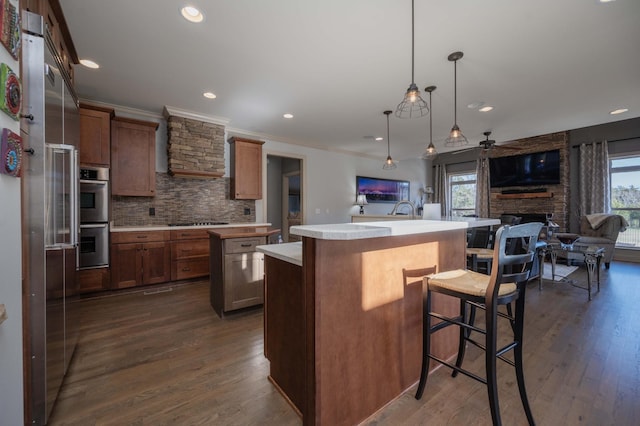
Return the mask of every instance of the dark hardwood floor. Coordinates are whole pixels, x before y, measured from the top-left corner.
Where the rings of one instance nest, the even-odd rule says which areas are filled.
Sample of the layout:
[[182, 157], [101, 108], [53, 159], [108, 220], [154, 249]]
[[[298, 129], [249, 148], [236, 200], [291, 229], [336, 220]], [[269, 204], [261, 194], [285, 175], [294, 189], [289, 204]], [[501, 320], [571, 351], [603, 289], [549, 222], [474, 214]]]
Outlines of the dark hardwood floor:
[[[81, 301], [84, 320], [79, 344], [50, 421], [52, 425], [300, 425], [301, 421], [267, 379], [269, 365], [263, 355], [262, 310], [258, 309], [219, 319], [209, 305], [208, 282], [199, 282], [148, 295], [141, 292]], [[530, 401], [537, 425], [636, 425], [640, 421], [640, 265], [614, 262], [609, 270], [602, 269], [602, 289], [588, 303], [586, 291], [565, 284], [546, 281], [539, 292], [536, 281], [528, 286], [525, 334], [525, 374]], [[491, 425], [485, 386], [463, 376], [452, 378], [447, 369], [439, 369], [430, 376], [422, 401], [414, 400], [415, 385], [367, 421], [368, 425]], [[505, 425], [527, 424], [518, 394], [513, 368], [499, 362], [498, 375], [502, 418]], [[470, 346], [464, 364], [483, 372], [482, 352]], [[584, 267], [570, 277], [584, 280]]]

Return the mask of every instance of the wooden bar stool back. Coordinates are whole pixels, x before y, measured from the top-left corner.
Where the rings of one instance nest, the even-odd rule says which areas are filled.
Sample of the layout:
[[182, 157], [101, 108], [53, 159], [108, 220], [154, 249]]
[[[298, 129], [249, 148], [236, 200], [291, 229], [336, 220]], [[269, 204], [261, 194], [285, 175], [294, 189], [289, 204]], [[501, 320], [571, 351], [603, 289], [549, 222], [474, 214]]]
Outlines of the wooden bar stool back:
[[[423, 281], [425, 288], [423, 294], [423, 353], [421, 375], [415, 398], [421, 399], [426, 384], [430, 359], [452, 368], [454, 378], [459, 372], [487, 385], [490, 408], [494, 425], [501, 425], [496, 378], [496, 358], [500, 359], [515, 367], [517, 381], [521, 399], [529, 424], [534, 425], [533, 418], [526, 393], [523, 371], [523, 356], [522, 349], [526, 284], [529, 277], [535, 253], [537, 240], [542, 224], [537, 222], [513, 226], [506, 225], [497, 230], [494, 248], [491, 274], [487, 275], [468, 270], [456, 270], [441, 272], [425, 277]], [[455, 365], [430, 354], [430, 338], [432, 334], [450, 325], [460, 326], [458, 354]], [[484, 378], [462, 368], [466, 342], [485, 350], [485, 374]], [[452, 318], [431, 311], [431, 302], [432, 292], [442, 293], [460, 299], [460, 311], [457, 317]], [[501, 348], [497, 348], [497, 321], [500, 317], [509, 320], [514, 340]], [[475, 326], [468, 312], [483, 309], [485, 313], [485, 328]], [[510, 304], [515, 301], [515, 314], [499, 312], [497, 306]], [[513, 350], [513, 360], [504, 356], [507, 351]], [[473, 340], [478, 333], [484, 336], [484, 341]], [[441, 321], [432, 326], [432, 317]], [[518, 250], [512, 249], [517, 241]]]

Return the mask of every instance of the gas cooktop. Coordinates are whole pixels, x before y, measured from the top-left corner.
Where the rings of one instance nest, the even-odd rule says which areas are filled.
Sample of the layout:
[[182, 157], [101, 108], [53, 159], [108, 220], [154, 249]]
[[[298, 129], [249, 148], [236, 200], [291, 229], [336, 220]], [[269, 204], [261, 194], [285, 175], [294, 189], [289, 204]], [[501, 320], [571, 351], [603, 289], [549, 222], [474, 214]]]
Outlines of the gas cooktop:
[[167, 225], [171, 227], [180, 226], [202, 226], [223, 225], [227, 225], [228, 223], [229, 222], [215, 221], [202, 221], [201, 222], [197, 222], [175, 223], [170, 223]]

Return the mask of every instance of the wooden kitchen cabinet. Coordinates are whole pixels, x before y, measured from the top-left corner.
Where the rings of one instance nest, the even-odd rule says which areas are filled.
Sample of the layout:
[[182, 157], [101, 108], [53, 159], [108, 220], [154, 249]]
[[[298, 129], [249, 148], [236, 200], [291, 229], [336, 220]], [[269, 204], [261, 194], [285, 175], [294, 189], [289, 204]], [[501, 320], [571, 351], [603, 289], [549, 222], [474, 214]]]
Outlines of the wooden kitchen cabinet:
[[159, 123], [116, 117], [111, 122], [111, 160], [112, 182], [112, 194], [124, 196], [155, 196], [155, 133]]
[[77, 275], [79, 282], [79, 289], [82, 294], [108, 290], [110, 287], [110, 268], [95, 268], [78, 271]]
[[110, 167], [111, 120], [114, 115], [114, 110], [110, 108], [105, 108], [86, 104], [82, 104], [79, 110], [80, 118], [80, 164], [83, 165]]
[[169, 281], [171, 277], [169, 231], [137, 231], [135, 232], [117, 232], [111, 234], [111, 284], [113, 289], [132, 287], [140, 285], [155, 284]]
[[229, 141], [231, 147], [230, 152], [230, 183], [230, 197], [233, 199], [262, 199], [262, 146], [265, 142], [235, 137], [231, 137]]
[[219, 316], [223, 317], [225, 313], [239, 309], [262, 304], [264, 300], [264, 258], [262, 253], [256, 252], [256, 246], [267, 244], [267, 237], [230, 238], [226, 239], [211, 238], [210, 295], [210, 303]]
[[209, 275], [209, 237], [207, 229], [189, 229], [185, 230], [171, 230], [171, 280], [180, 280], [201, 277]]

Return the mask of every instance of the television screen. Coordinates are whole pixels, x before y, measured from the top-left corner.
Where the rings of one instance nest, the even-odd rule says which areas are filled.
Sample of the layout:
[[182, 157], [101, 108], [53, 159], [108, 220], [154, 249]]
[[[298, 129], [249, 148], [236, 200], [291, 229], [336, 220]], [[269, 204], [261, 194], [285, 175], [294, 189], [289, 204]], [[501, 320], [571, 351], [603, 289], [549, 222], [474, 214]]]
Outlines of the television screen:
[[560, 183], [560, 155], [559, 150], [548, 151], [504, 157], [490, 158], [489, 162], [490, 168], [490, 187], [528, 186], [552, 184], [556, 184]]
[[387, 179], [358, 176], [356, 176], [356, 194], [365, 194], [369, 203], [394, 203], [398, 201], [409, 199], [409, 181]]

